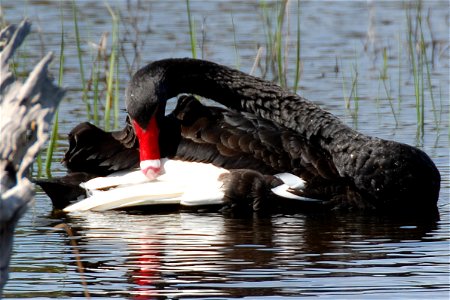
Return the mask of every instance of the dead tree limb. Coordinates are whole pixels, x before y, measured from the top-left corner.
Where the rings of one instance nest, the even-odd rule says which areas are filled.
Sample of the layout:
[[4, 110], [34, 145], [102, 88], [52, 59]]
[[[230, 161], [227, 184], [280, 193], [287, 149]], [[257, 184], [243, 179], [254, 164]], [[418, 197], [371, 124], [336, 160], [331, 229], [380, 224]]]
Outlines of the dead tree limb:
[[52, 59], [52, 53], [47, 54], [35, 67], [24, 83], [16, 79], [9, 69], [9, 61], [30, 31], [31, 23], [25, 19], [19, 26], [9, 26], [0, 32], [0, 90], [1, 94], [0, 105], [0, 237], [0, 298], [8, 277], [8, 270], [12, 249], [14, 229], [18, 221], [34, 200], [34, 186], [27, 177], [28, 171], [38, 153], [48, 138], [49, 125], [52, 120], [55, 111], [65, 92], [54, 84], [48, 75], [47, 68]]

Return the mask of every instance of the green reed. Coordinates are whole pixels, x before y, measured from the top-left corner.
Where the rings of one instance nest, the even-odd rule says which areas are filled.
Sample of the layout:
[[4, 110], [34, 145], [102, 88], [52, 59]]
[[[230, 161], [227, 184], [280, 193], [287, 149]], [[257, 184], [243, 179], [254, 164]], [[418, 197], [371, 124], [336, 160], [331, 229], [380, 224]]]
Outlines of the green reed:
[[383, 55], [382, 53], [383, 59], [383, 64], [382, 69], [380, 73], [380, 77], [383, 81], [384, 80], [388, 79], [388, 62], [387, 47], [384, 47], [383, 50]]
[[[450, 110], [448, 110], [448, 122], [447, 126], [448, 130], [448, 136], [450, 140]], [[442, 95], [442, 89], [440, 86], [439, 88], [440, 101], [441, 105], [441, 111], [443, 111], [442, 106], [443, 106]]]
[[190, 42], [191, 46], [192, 56], [193, 58], [197, 58], [197, 52], [196, 50], [197, 48], [195, 24], [191, 16], [190, 4], [189, 0], [186, 0], [186, 5], [188, 21], [189, 29]]
[[[51, 172], [51, 168], [53, 156], [53, 153], [55, 149], [58, 135], [59, 113], [59, 108], [57, 108], [55, 112], [54, 117], [52, 129], [50, 137], [49, 143], [46, 154], [46, 161], [45, 168], [46, 174], [48, 178], [52, 177]], [[64, 17], [62, 8], [62, 4], [61, 4], [60, 8], [61, 12], [60, 11], [61, 17], [61, 39], [59, 61], [59, 69], [58, 84], [60, 87], [63, 85], [64, 63], [65, 59], [64, 52], [65, 46], [64, 33], [65, 35], [64, 28]]]
[[[112, 125], [116, 129], [119, 125], [119, 104], [120, 100], [119, 85], [119, 48], [120, 50], [119, 29], [120, 19], [119, 14], [112, 9], [108, 4], [104, 4], [110, 15], [112, 21], [111, 38], [111, 46], [109, 54], [106, 47], [108, 37], [107, 34], [103, 34], [98, 43], [97, 53], [94, 57], [91, 63], [92, 67], [90, 77], [86, 79], [84, 71], [79, 34], [78, 22], [74, 21], [76, 25], [75, 30], [80, 67], [82, 79], [82, 90], [83, 98], [86, 104], [86, 114], [89, 121], [93, 121], [93, 123], [99, 127], [102, 122], [104, 130], [110, 130]], [[88, 95], [92, 95], [91, 100], [88, 100]], [[104, 73], [100, 72], [103, 68]], [[73, 19], [77, 19], [76, 15]]]
[[379, 80], [382, 82], [387, 100], [388, 100], [389, 104], [396, 126], [400, 125], [399, 124], [397, 116], [397, 114], [394, 107], [393, 100], [394, 100], [391, 94], [391, 85], [390, 78], [388, 72], [388, 51], [386, 47], [384, 47], [383, 50], [383, 63], [382, 68], [380, 72]]
[[[263, 72], [262, 77], [266, 77], [267, 73], [271, 73], [275, 78], [278, 83], [283, 86], [281, 77], [283, 68], [283, 65], [279, 63], [283, 61], [279, 54], [281, 54], [282, 45], [281, 41], [283, 36], [282, 34], [283, 22], [284, 18], [279, 8], [278, 1], [274, 12], [266, 1], [261, 1], [260, 4], [262, 12], [263, 20], [263, 26], [266, 38], [266, 42], [265, 69]], [[275, 14], [276, 16], [276, 24], [274, 30], [273, 20]]]
[[[266, 77], [267, 73], [271, 73], [282, 87], [289, 88], [288, 78], [290, 77], [289, 62], [289, 52], [291, 45], [290, 40], [291, 36], [290, 32], [289, 15], [289, 0], [282, 0], [284, 1], [269, 4], [265, 1], [260, 1], [260, 6], [262, 13], [264, 33], [266, 38], [266, 51], [265, 68], [262, 72], [262, 77]], [[301, 63], [300, 54], [301, 44], [300, 39], [301, 35], [300, 30], [300, 2], [297, 0], [297, 16], [295, 50], [295, 60], [294, 81], [292, 86], [295, 93], [297, 91], [301, 73]]]
[[301, 39], [300, 16], [301, 11], [300, 8], [300, 1], [297, 1], [297, 29], [296, 52], [296, 56], [295, 60], [296, 64], [295, 73], [295, 79], [293, 88], [294, 92], [295, 93], [296, 93], [298, 89], [298, 85], [300, 80], [301, 66], [300, 54], [301, 54], [300, 50], [301, 42], [300, 44]]
[[[116, 129], [119, 125], [120, 100], [119, 79], [119, 27], [120, 19], [117, 13], [110, 7], [106, 4], [108, 10], [112, 19], [112, 32], [111, 36], [112, 42], [110, 52], [107, 53], [106, 45], [107, 35], [102, 36], [97, 53], [92, 62], [91, 76], [87, 79], [85, 76], [85, 72], [80, 34], [80, 29], [78, 23], [78, 12], [75, 1], [72, 1], [72, 7], [74, 27], [82, 90], [82, 100], [86, 105], [86, 111], [87, 119], [99, 127], [102, 121], [105, 130], [110, 130], [112, 125]], [[58, 111], [56, 111], [51, 136], [47, 150], [45, 170], [48, 177], [51, 177], [51, 166], [53, 154], [56, 147], [58, 132]], [[63, 13], [61, 8], [61, 41], [59, 75], [58, 83], [62, 85], [64, 69], [64, 49], [66, 42], [64, 38], [65, 33], [63, 19]], [[104, 74], [99, 70], [104, 69]], [[88, 95], [92, 95], [90, 101]]]
[[[347, 80], [344, 74], [344, 69], [341, 62], [342, 78], [342, 86], [344, 98], [345, 107], [357, 125], [359, 109], [359, 102], [360, 98], [359, 95], [358, 82], [359, 78], [358, 63], [357, 54], [355, 49], [354, 56], [354, 61], [351, 65], [350, 72], [350, 90], [351, 91], [347, 92], [348, 89], [347, 84]], [[353, 102], [353, 108], [351, 107]]]
[[422, 53], [425, 65], [426, 76], [427, 82], [427, 86], [429, 91], [434, 118], [437, 125], [439, 125], [440, 121], [437, 116], [437, 114], [433, 90], [433, 86], [431, 81], [430, 66], [430, 61], [428, 60], [427, 49], [424, 36], [422, 27], [421, 16], [419, 16], [418, 20], [419, 24], [420, 40], [421, 53]]
[[432, 83], [431, 79], [430, 64], [431, 58], [428, 57], [427, 44], [425, 40], [422, 22], [422, 7], [421, 2], [418, 2], [414, 18], [415, 23], [413, 25], [413, 16], [409, 8], [406, 12], [407, 26], [408, 38], [407, 36], [409, 55], [409, 60], [411, 65], [414, 84], [414, 90], [416, 102], [416, 115], [418, 127], [418, 131], [422, 136], [424, 133], [425, 117], [425, 88], [429, 93], [435, 124], [439, 129], [440, 121], [440, 117], [437, 112]]
[[232, 14], [231, 16], [231, 20], [233, 35], [233, 40], [235, 52], [236, 62], [236, 69], [240, 69], [240, 58], [239, 53], [236, 36], [236, 29], [234, 21], [234, 18]]
[[100, 48], [102, 43], [100, 41], [99, 45], [99, 49], [97, 52], [97, 56], [93, 64], [93, 69], [91, 77], [93, 93], [93, 99], [92, 97], [93, 107], [93, 121], [96, 126], [99, 126], [99, 100], [100, 102], [99, 96], [100, 98], [99, 91], [99, 82], [100, 72], [99, 67], [100, 69], [100, 64], [99, 60], [101, 56], [101, 50]]
[[402, 83], [402, 71], [401, 73], [402, 67], [402, 62], [401, 55], [402, 51], [401, 42], [401, 33], [399, 34], [398, 43], [398, 54], [397, 52], [398, 60], [398, 97], [397, 101], [398, 105], [398, 108], [400, 108], [401, 100], [401, 96], [402, 86], [401, 81]]
[[114, 78], [115, 80], [115, 85], [118, 85], [118, 77], [116, 74], [118, 70], [116, 66], [118, 63], [117, 56], [118, 46], [119, 38], [118, 40], [119, 32], [118, 28], [119, 26], [119, 19], [117, 14], [113, 11], [109, 5], [106, 6], [112, 18], [113, 23], [112, 32], [112, 46], [110, 55], [109, 60], [109, 71], [107, 77], [106, 90], [105, 111], [104, 118], [105, 116], [104, 125], [106, 131], [110, 130], [110, 121], [111, 109], [114, 105], [114, 127], [118, 127], [118, 103], [119, 99], [118, 94], [114, 88]]
[[288, 0], [284, 0], [281, 4], [281, 8], [279, 10], [277, 19], [277, 23], [275, 33], [275, 43], [276, 55], [278, 70], [278, 76], [280, 84], [283, 88], [287, 86], [286, 82], [287, 80], [286, 76], [284, 59], [283, 50], [283, 25], [285, 20], [287, 5]]
[[[290, 36], [289, 25], [287, 21], [289, 13], [288, 8], [289, 0], [282, 0], [284, 1], [274, 3], [263, 1], [260, 2], [260, 8], [262, 13], [264, 33], [266, 38], [265, 47], [266, 52], [264, 65], [262, 71], [262, 77], [266, 78], [268, 74], [273, 75], [280, 85], [284, 87], [288, 87], [287, 79], [289, 74], [288, 63], [290, 45], [289, 40]], [[300, 46], [300, 2], [297, 5], [298, 12], [297, 17], [295, 60], [295, 80], [292, 85], [295, 92], [297, 91], [301, 73]], [[186, 0], [186, 8], [192, 57], [197, 58], [197, 41], [195, 23], [191, 11], [189, 0]], [[236, 25], [232, 14], [231, 21], [234, 43], [234, 47], [236, 59], [236, 68], [240, 69], [240, 59], [236, 36]], [[254, 67], [258, 64], [261, 52], [258, 52]], [[252, 68], [251, 75], [254, 69]]]
[[[430, 104], [430, 112], [433, 116], [436, 128], [440, 127], [442, 116], [439, 112], [439, 108], [433, 87], [431, 68], [433, 57], [429, 56], [430, 49], [427, 45], [433, 45], [433, 38], [430, 24], [428, 23], [431, 40], [431, 43], [426, 40], [422, 14], [422, 9], [420, 0], [412, 12], [410, 8], [406, 8], [406, 38], [407, 50], [405, 53], [402, 48], [402, 34], [399, 32], [397, 51], [398, 59], [397, 71], [398, 75], [397, 90], [397, 97], [393, 96], [393, 88], [390, 74], [392, 71], [389, 65], [389, 47], [384, 47], [381, 52], [381, 63], [378, 69], [378, 90], [377, 103], [379, 103], [380, 95], [380, 89], [385, 95], [380, 98], [386, 99], [397, 127], [399, 124], [399, 119], [398, 115], [401, 107], [402, 97], [402, 62], [406, 53], [413, 82], [413, 86], [418, 134], [423, 136], [427, 111], [427, 105]], [[353, 101], [358, 99], [357, 91], [358, 79], [357, 60], [351, 64], [350, 74], [349, 79], [342, 73], [342, 85], [344, 101], [346, 109], [348, 109], [354, 118], [358, 112], [358, 103]], [[395, 105], [395, 98], [397, 98], [397, 108]], [[341, 63], [340, 69], [344, 70]]]
[[90, 118], [91, 115], [90, 106], [87, 99], [87, 87], [85, 77], [83, 62], [83, 52], [81, 48], [81, 43], [78, 24], [78, 20], [77, 15], [78, 15], [76, 3], [74, 0], [72, 0], [72, 8], [74, 25], [76, 41], [77, 53], [79, 63], [80, 73], [82, 88], [82, 101], [85, 103], [86, 107], [86, 112], [89, 118]]
[[396, 125], [397, 127], [399, 124], [398, 119], [395, 110], [393, 102], [393, 97], [391, 96], [390, 87], [390, 85], [388, 88], [388, 84], [386, 79], [382, 78], [382, 76], [380, 76], [380, 80], [382, 81], [386, 95], [387, 100], [388, 100], [391, 111]]
[[114, 102], [113, 100], [114, 106], [114, 127], [116, 130], [119, 126], [120, 122], [119, 122], [120, 102], [120, 93], [119, 66], [119, 62], [117, 58], [117, 60], [115, 72], [115, 81], [114, 98]]
[[423, 57], [418, 53], [416, 51], [414, 45], [415, 45], [413, 29], [411, 14], [407, 14], [408, 37], [408, 41], [409, 51], [414, 83], [414, 90], [416, 102], [416, 116], [419, 130], [420, 128], [422, 133], [424, 129], [424, 113], [423, 109], [424, 105], [423, 92], [423, 66], [422, 61]]

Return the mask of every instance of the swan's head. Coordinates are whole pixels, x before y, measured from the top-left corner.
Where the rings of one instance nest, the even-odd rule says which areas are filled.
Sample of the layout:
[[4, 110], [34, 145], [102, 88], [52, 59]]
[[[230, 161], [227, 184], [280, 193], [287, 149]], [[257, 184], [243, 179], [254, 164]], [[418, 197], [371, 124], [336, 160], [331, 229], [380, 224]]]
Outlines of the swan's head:
[[139, 142], [140, 160], [140, 167], [143, 173], [151, 180], [155, 179], [162, 171], [159, 141], [159, 129], [158, 120], [161, 114], [164, 115], [165, 105], [165, 101], [159, 101], [156, 89], [156, 76], [152, 76], [151, 72], [143, 68], [134, 75], [126, 90], [126, 106], [135, 132]]
[[441, 180], [439, 171], [433, 162], [426, 153], [414, 147], [404, 144], [396, 142], [376, 139], [372, 139], [366, 146], [362, 146], [358, 150], [361, 155], [352, 162], [356, 172], [354, 176], [357, 187], [366, 192], [366, 196], [372, 198], [376, 206], [386, 211], [401, 212], [406, 213], [407, 211], [427, 214], [426, 211], [430, 209], [434, 210], [439, 197], [440, 183]]

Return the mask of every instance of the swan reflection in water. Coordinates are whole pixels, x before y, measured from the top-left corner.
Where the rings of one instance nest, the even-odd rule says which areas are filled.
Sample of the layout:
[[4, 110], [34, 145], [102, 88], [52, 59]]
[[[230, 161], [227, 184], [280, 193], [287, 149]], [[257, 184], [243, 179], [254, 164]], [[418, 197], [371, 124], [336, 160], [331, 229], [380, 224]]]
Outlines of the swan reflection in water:
[[[99, 295], [117, 296], [132, 295], [137, 298], [194, 296], [283, 295], [297, 295], [319, 289], [326, 290], [344, 288], [352, 292], [378, 290], [385, 280], [402, 280], [411, 267], [427, 259], [419, 252], [424, 242], [429, 233], [437, 228], [436, 221], [393, 220], [385, 217], [371, 217], [355, 215], [352, 222], [347, 221], [349, 216], [313, 214], [305, 215], [279, 215], [268, 218], [259, 217], [242, 219], [215, 213], [194, 213], [190, 212], [146, 214], [129, 212], [110, 211], [99, 213], [93, 212], [73, 213], [69, 220], [79, 236], [77, 240], [87, 279], [87, 287], [92, 296]], [[347, 276], [363, 276], [364, 287], [354, 286]], [[381, 265], [386, 279], [375, 282], [370, 278], [380, 272]], [[383, 288], [390, 289], [389, 285]]]

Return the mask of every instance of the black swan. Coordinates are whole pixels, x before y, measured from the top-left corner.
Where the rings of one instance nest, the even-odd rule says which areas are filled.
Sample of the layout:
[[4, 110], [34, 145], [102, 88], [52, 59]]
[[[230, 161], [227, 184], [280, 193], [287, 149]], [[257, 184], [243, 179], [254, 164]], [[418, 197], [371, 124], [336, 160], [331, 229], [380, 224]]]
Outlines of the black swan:
[[[122, 132], [106, 133], [88, 124], [83, 125], [72, 132], [70, 149], [66, 154], [65, 162], [70, 170], [91, 173], [107, 173], [137, 164], [149, 178], [156, 178], [160, 169], [160, 158], [165, 156], [183, 160], [208, 162], [227, 169], [239, 169], [229, 178], [236, 178], [242, 189], [241, 193], [233, 195], [234, 184], [229, 185], [230, 198], [246, 195], [246, 189], [265, 184], [270, 187], [278, 184], [270, 175], [282, 172], [289, 172], [306, 180], [306, 187], [291, 192], [304, 196], [322, 200], [321, 206], [328, 209], [347, 208], [385, 211], [420, 212], [436, 209], [440, 186], [440, 174], [433, 162], [423, 151], [408, 145], [364, 135], [345, 125], [336, 117], [296, 94], [292, 94], [275, 84], [227, 67], [207, 61], [192, 59], [166, 59], [151, 63], [138, 71], [129, 83], [126, 94], [126, 106], [134, 132], [129, 124]], [[206, 107], [194, 100], [182, 100], [171, 115], [164, 117], [165, 105], [167, 100], [182, 93], [196, 94], [216, 101], [229, 108]]]
[[[67, 207], [74, 200], [86, 194], [86, 190], [101, 190], [106, 188], [126, 185], [127, 180], [133, 180], [137, 183], [142, 183], [144, 175], [140, 176], [126, 172], [124, 176], [118, 171], [131, 169], [139, 166], [139, 143], [128, 118], [124, 129], [116, 132], [106, 132], [87, 122], [77, 125], [69, 134], [69, 148], [65, 154], [63, 161], [69, 171], [68, 175], [58, 178], [35, 180], [50, 197], [55, 207], [68, 211], [92, 209], [97, 210], [105, 210], [113, 208], [123, 208], [128, 204], [135, 206], [177, 203], [178, 198], [163, 197], [164, 201], [154, 201], [155, 197], [167, 195], [164, 182], [173, 186], [169, 193], [175, 194], [180, 181], [186, 182], [193, 187], [183, 189], [185, 194], [198, 188], [200, 193], [189, 199], [182, 197], [181, 205], [197, 206], [202, 203], [219, 204], [236, 212], [265, 212], [283, 204], [286, 197], [303, 200], [291, 204], [304, 210], [322, 205], [321, 201], [303, 196], [289, 193], [283, 184], [287, 179], [292, 187], [299, 184], [299, 178], [284, 174], [284, 170], [293, 169], [290, 165], [291, 161], [280, 143], [280, 134], [289, 137], [290, 130], [250, 114], [233, 111], [222, 108], [205, 106], [192, 96], [180, 95], [176, 107], [170, 115], [158, 117], [160, 157], [167, 157], [180, 162], [169, 161], [165, 163], [165, 168], [169, 167], [171, 176], [166, 180], [167, 172], [158, 178], [158, 182], [145, 188], [147, 193], [136, 184], [122, 193], [115, 191], [94, 198], [90, 197], [71, 206]], [[209, 167], [192, 164], [188, 166], [180, 161], [205, 163], [228, 169], [222, 171]], [[210, 189], [206, 189], [207, 185], [216, 185], [219, 179], [223, 197], [216, 199], [222, 194]], [[246, 149], [237, 149], [236, 138], [246, 143]], [[217, 198], [202, 202], [198, 200], [209, 196]], [[280, 201], [273, 201], [276, 195], [282, 196]], [[114, 176], [107, 178], [95, 178], [111, 174]]]

